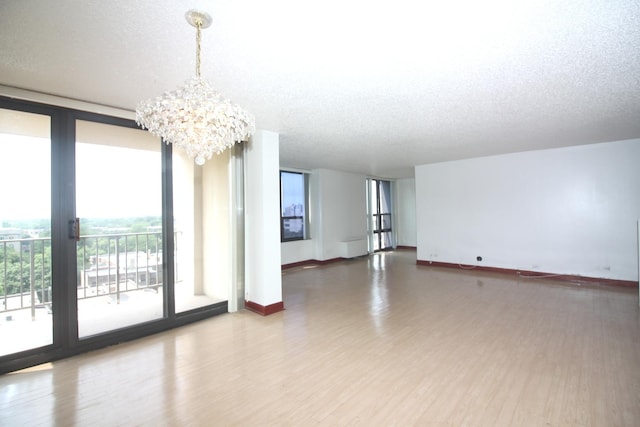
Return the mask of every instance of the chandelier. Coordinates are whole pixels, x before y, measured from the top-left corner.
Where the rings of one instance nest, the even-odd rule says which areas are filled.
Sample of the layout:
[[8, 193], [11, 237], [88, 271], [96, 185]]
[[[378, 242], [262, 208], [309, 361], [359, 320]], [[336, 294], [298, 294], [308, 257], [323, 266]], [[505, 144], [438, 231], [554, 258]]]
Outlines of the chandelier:
[[174, 91], [168, 91], [157, 97], [140, 102], [136, 109], [136, 123], [153, 134], [181, 149], [199, 165], [203, 165], [214, 153], [219, 154], [236, 143], [247, 140], [255, 131], [255, 118], [239, 106], [222, 97], [208, 82], [201, 78], [201, 63], [200, 59], [201, 43], [201, 30], [210, 26], [211, 18], [209, 14], [195, 10], [190, 10], [184, 15], [188, 23], [196, 28], [196, 75]]

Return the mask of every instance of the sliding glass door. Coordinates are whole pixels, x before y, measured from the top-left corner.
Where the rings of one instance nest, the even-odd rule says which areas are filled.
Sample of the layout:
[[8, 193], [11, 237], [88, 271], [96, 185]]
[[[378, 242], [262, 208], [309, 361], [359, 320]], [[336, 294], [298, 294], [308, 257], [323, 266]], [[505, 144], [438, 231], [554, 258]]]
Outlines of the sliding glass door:
[[82, 338], [164, 317], [162, 265], [163, 257], [161, 156], [159, 140], [146, 131], [80, 120], [76, 124], [75, 165], [76, 208], [77, 250], [77, 305], [79, 338]]
[[4, 109], [0, 109], [0, 302], [0, 357], [53, 344], [53, 333], [51, 287], [51, 195], [51, 162], [50, 117], [46, 115]]
[[389, 181], [374, 179], [367, 179], [368, 185], [367, 191], [368, 197], [369, 227], [369, 249], [371, 252], [393, 248], [391, 190], [391, 182]]
[[[102, 347], [227, 312], [233, 272], [230, 250], [234, 234], [230, 218], [230, 190], [233, 186], [229, 173], [232, 156], [229, 152], [217, 157], [201, 167], [147, 132], [139, 129], [129, 120], [0, 97], [0, 288], [0, 374], [24, 367]], [[174, 202], [174, 178], [178, 194]]]

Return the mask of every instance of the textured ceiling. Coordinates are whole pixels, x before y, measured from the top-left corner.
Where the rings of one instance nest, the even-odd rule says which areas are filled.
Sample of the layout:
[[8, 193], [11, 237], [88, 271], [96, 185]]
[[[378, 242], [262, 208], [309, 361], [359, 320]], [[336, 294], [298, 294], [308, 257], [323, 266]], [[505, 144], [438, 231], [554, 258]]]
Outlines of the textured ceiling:
[[329, 0], [314, 3], [295, 0], [215, 0], [207, 1], [151, 0], [76, 1], [72, 0], [0, 0], [0, 84], [131, 110], [139, 101], [175, 88], [195, 73], [195, 30], [184, 21], [185, 11], [199, 7], [212, 15], [213, 25], [203, 32], [202, 74], [224, 95], [256, 115], [257, 128], [280, 132], [282, 166], [304, 169], [322, 167], [386, 177], [412, 176], [414, 165], [470, 157], [640, 137], [640, 3], [636, 0], [567, 1], [520, 0], [397, 1]]

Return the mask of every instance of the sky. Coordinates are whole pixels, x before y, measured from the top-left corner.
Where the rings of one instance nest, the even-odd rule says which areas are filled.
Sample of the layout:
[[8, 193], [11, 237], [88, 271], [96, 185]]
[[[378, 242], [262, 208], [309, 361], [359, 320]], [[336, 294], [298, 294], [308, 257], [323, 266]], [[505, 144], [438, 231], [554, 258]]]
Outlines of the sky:
[[281, 173], [282, 187], [282, 195], [281, 193], [283, 211], [287, 207], [300, 204], [304, 208], [305, 203], [304, 184], [304, 175], [299, 173]]
[[0, 134], [0, 220], [46, 218], [50, 217], [50, 205], [51, 201], [50, 190], [50, 142], [46, 139], [36, 138], [16, 135]]
[[76, 214], [80, 217], [115, 217], [161, 215], [161, 156], [160, 152], [101, 145], [76, 143]]
[[[76, 143], [76, 214], [80, 217], [111, 217], [161, 215], [161, 160], [158, 152], [92, 144]], [[51, 189], [50, 143], [48, 139], [8, 134], [0, 134], [0, 220], [21, 219], [37, 219], [50, 217]]]

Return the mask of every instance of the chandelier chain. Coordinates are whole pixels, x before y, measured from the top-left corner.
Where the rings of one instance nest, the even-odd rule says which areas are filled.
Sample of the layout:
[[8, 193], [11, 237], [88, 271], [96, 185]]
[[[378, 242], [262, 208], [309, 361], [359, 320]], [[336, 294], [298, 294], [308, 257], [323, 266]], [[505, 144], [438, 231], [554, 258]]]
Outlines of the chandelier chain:
[[196, 20], [196, 30], [197, 28], [196, 35], [196, 74], [197, 78], [201, 78], [201, 30], [202, 24], [201, 20]]

